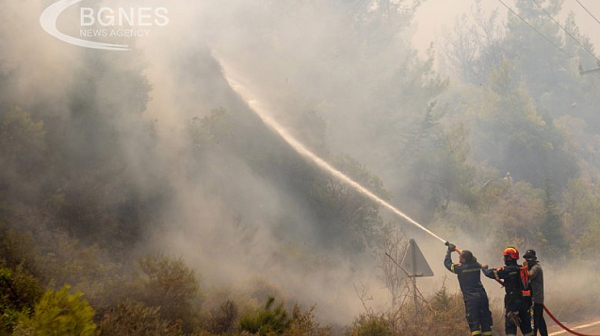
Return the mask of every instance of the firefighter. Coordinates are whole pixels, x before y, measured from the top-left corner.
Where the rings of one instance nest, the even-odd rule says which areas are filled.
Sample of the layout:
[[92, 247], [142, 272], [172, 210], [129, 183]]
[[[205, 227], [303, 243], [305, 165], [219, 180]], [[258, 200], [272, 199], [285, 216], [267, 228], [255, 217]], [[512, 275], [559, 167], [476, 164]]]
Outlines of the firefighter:
[[[488, 336], [492, 335], [491, 326], [492, 328], [492, 316], [490, 311], [488, 298], [485, 290], [481, 282], [480, 275], [482, 267], [470, 251], [465, 250], [461, 250], [452, 244], [448, 244], [448, 248], [444, 262], [446, 268], [457, 275], [465, 304], [466, 314], [467, 321], [472, 335], [483, 335]], [[459, 263], [455, 265], [452, 261], [451, 253], [455, 251], [459, 253]]]
[[504, 301], [505, 307], [505, 332], [506, 336], [517, 336], [517, 325], [524, 336], [531, 336], [533, 334], [530, 322], [529, 308], [522, 293], [527, 289], [528, 284], [522, 280], [521, 266], [517, 262], [519, 258], [519, 253], [517, 249], [513, 247], [509, 247], [504, 250], [503, 255], [505, 266], [493, 269], [489, 269], [488, 265], [482, 265], [483, 273], [488, 277], [498, 281], [502, 281], [505, 288], [505, 297]]
[[537, 331], [539, 330], [541, 336], [548, 336], [547, 327], [543, 316], [544, 292], [543, 273], [542, 268], [537, 260], [536, 253], [534, 250], [528, 250], [523, 257], [527, 261], [523, 264], [528, 268], [529, 282], [532, 293], [534, 325], [533, 334], [537, 336]]

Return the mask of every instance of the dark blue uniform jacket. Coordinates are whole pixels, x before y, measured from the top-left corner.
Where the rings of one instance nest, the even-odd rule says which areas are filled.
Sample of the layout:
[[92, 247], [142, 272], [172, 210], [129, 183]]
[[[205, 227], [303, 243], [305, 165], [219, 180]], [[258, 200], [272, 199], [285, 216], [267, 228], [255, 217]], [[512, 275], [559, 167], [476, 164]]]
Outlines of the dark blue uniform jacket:
[[506, 293], [505, 297], [505, 301], [514, 301], [519, 300], [523, 298], [522, 294], [523, 286], [520, 275], [520, 267], [517, 263], [513, 263], [503, 267], [499, 269], [484, 269], [483, 271], [486, 276], [493, 279], [502, 279], [504, 282], [504, 286]]
[[482, 296], [486, 296], [485, 290], [481, 282], [480, 276], [481, 266], [479, 263], [475, 263], [453, 264], [450, 251], [446, 255], [444, 262], [445, 267], [452, 272], [458, 275], [459, 284], [462, 291], [464, 300], [466, 301], [470, 299], [477, 299]]

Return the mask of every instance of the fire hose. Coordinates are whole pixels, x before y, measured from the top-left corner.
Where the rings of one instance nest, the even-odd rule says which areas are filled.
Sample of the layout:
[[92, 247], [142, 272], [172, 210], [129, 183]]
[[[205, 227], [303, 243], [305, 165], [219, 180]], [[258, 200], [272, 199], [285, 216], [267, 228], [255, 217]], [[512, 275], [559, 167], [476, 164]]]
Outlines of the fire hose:
[[[449, 243], [393, 206], [370, 191], [340, 171], [336, 169], [327, 162], [312, 152], [300, 142], [293, 137], [287, 130], [280, 125], [263, 109], [259, 105], [250, 93], [247, 88], [243, 87], [238, 81], [231, 77], [232, 71], [213, 50], [213, 55], [220, 65], [226, 80], [230, 86], [242, 99], [246, 101], [251, 110], [268, 126], [272, 128], [277, 134], [301, 155], [308, 158], [319, 167], [374, 201], [390, 210], [395, 214], [447, 245], [449, 245]], [[571, 331], [558, 322], [550, 312], [544, 307], [554, 321], [566, 330], [576, 335], [583, 336], [595, 336], [593, 335], [584, 335]], [[461, 251], [457, 247], [456, 251]]]
[[556, 324], [566, 331], [572, 334], [579, 336], [598, 336], [600, 335], [595, 335], [583, 334], [572, 330], [563, 324], [550, 312], [548, 308], [545, 305], [543, 306], [544, 310]]
[[[592, 335], [580, 333], [569, 328], [559, 321], [550, 311], [547, 307], [547, 306], [543, 305], [543, 309], [554, 322], [565, 331], [574, 335], [581, 336], [600, 336], [600, 335]], [[504, 285], [503, 281], [499, 279], [495, 279], [501, 286], [505, 286]], [[461, 249], [455, 246], [454, 246], [456, 251], [459, 253], [463, 253]], [[444, 245], [448, 246], [451, 244], [447, 241]]]

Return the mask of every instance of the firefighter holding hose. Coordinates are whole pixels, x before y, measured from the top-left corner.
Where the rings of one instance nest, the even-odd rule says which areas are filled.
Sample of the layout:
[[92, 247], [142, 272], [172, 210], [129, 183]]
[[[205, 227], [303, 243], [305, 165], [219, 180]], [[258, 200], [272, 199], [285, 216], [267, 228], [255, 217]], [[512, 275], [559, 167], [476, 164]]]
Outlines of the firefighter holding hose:
[[[445, 267], [450, 271], [457, 274], [460, 287], [462, 292], [466, 310], [466, 316], [469, 326], [472, 335], [483, 335], [487, 336], [492, 335], [491, 328], [493, 324], [487, 294], [481, 282], [480, 276], [482, 268], [482, 265], [478, 263], [476, 257], [469, 251], [465, 250], [461, 250], [453, 244], [447, 243], [448, 248], [444, 262]], [[459, 264], [452, 263], [451, 252], [459, 252]]]
[[517, 262], [519, 258], [519, 253], [517, 249], [513, 247], [509, 247], [504, 250], [503, 255], [505, 266], [493, 269], [489, 269], [487, 265], [482, 265], [483, 273], [488, 277], [498, 281], [502, 281], [506, 292], [504, 301], [505, 307], [505, 332], [506, 336], [517, 336], [517, 326], [519, 327], [524, 336], [531, 336], [533, 334], [530, 322], [529, 309], [527, 305], [528, 300], [524, 299], [524, 292], [526, 293], [528, 286], [527, 280], [522, 277], [521, 267]]

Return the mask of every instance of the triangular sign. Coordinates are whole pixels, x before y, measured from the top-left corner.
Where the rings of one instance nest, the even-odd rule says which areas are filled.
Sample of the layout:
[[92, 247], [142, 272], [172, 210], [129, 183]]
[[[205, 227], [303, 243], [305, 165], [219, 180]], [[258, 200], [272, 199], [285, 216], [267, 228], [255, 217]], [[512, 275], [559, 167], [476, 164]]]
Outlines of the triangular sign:
[[410, 239], [409, 247], [403, 259], [401, 264], [403, 269], [411, 276], [420, 277], [429, 277], [434, 275], [434, 274], [421, 251], [416, 243], [414, 239]]

